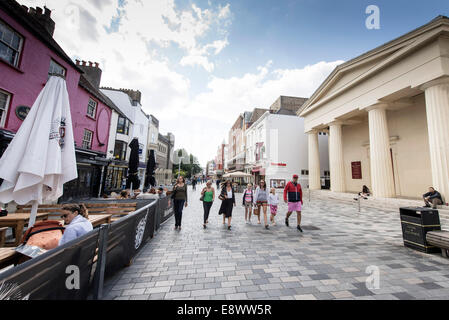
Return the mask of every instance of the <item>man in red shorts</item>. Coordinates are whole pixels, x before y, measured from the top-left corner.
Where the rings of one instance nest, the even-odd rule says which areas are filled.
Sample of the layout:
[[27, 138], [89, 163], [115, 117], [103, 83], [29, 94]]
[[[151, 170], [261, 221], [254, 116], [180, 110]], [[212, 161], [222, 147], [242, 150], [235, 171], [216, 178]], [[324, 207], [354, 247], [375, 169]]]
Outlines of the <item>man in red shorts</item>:
[[303, 202], [301, 185], [298, 182], [298, 175], [293, 175], [293, 181], [289, 182], [286, 186], [284, 190], [284, 199], [285, 203], [288, 203], [288, 211], [287, 216], [285, 220], [285, 223], [288, 228], [289, 225], [289, 219], [293, 212], [297, 212], [297, 218], [298, 224], [297, 229], [301, 232], [303, 232], [301, 225], [301, 215]]

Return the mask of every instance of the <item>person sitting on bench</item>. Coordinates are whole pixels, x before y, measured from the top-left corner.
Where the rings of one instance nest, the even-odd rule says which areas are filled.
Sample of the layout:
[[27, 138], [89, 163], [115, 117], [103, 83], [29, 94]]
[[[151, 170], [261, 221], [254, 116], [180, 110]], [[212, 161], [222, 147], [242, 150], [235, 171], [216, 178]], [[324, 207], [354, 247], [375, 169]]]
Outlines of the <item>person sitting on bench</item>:
[[423, 195], [424, 203], [425, 203], [425, 207], [431, 207], [434, 209], [436, 209], [438, 205], [442, 205], [443, 203], [442, 199], [441, 194], [432, 187], [430, 187], [429, 190], [429, 192]]

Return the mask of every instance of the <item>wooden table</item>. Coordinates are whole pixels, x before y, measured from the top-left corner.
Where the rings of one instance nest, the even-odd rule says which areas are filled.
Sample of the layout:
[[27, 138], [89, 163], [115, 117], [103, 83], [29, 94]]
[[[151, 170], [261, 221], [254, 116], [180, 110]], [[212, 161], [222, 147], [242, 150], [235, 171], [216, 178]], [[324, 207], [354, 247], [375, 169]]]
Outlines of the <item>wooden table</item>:
[[2, 227], [4, 228], [0, 228], [0, 248], [4, 247], [6, 238], [6, 232], [8, 228], [6, 227]]
[[[10, 227], [14, 229], [15, 242], [11, 244], [6, 243], [5, 247], [17, 247], [20, 243], [23, 233], [25, 225], [27, 225], [30, 219], [30, 213], [21, 213], [19, 214], [9, 214], [5, 217], [0, 217], [0, 227]], [[47, 213], [37, 213], [36, 221], [42, 220], [44, 221], [48, 220], [49, 214]]]
[[20, 254], [15, 251], [15, 248], [0, 248], [0, 269], [2, 269], [15, 264], [17, 263], [17, 260], [20, 256]]

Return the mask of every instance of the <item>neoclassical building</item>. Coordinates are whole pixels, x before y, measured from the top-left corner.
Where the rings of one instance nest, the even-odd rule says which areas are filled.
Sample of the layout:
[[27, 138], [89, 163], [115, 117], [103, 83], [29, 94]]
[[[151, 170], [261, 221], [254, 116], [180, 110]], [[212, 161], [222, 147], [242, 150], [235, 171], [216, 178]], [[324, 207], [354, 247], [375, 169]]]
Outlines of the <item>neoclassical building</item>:
[[385, 44], [337, 67], [312, 96], [299, 115], [305, 118], [305, 130], [309, 137], [309, 180], [312, 189], [320, 189], [320, 177], [318, 132], [329, 130], [329, 150], [331, 182], [331, 190], [335, 192], [354, 192], [361, 191], [363, 185], [369, 186], [376, 198], [420, 198], [430, 185], [441, 192], [447, 202], [449, 198], [449, 18], [440, 16], [423, 26], [399, 38]]

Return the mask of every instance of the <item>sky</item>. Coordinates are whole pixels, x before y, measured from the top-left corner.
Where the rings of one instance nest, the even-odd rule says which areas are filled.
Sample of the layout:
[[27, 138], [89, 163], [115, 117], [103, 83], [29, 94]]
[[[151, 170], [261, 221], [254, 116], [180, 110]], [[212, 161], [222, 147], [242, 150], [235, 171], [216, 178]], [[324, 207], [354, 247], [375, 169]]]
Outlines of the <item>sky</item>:
[[[176, 136], [176, 148], [184, 148], [197, 157], [202, 165], [215, 158], [219, 145], [227, 138], [231, 127], [241, 113], [258, 108], [268, 108], [280, 95], [309, 98], [331, 72], [338, 65], [423, 25], [440, 15], [449, 16], [449, 0], [410, 1], [406, 0], [219, 0], [17, 0], [22, 4], [29, 6], [46, 6], [53, 11], [52, 16], [56, 23], [55, 39], [73, 59], [99, 62], [103, 71], [102, 86], [141, 90], [144, 111], [160, 119], [160, 129], [163, 134], [170, 132]], [[375, 4], [379, 9], [380, 25], [378, 29], [367, 29], [366, 24], [367, 17], [366, 8]]]

